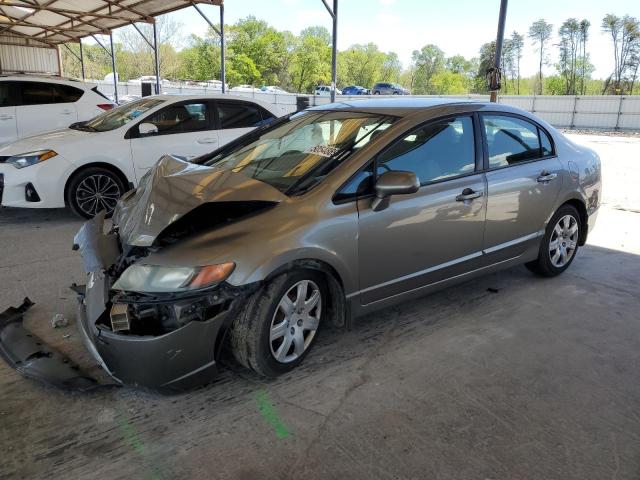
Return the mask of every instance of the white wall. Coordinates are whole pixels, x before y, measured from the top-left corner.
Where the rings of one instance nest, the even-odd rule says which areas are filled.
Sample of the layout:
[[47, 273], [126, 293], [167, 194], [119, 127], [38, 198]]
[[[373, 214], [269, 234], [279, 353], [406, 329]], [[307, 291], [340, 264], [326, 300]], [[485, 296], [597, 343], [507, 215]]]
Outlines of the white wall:
[[6, 35], [0, 35], [0, 72], [5, 73], [12, 73], [19, 72], [41, 74], [60, 74], [60, 67], [58, 61], [58, 50], [54, 47], [49, 47], [42, 44], [35, 46], [33, 41], [14, 36]]

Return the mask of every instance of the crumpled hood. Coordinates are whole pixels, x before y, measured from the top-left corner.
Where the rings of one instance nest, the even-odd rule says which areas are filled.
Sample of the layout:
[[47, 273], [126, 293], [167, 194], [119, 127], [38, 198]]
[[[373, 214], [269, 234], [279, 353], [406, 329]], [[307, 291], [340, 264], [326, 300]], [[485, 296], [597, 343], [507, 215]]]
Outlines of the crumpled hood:
[[95, 140], [95, 136], [101, 134], [96, 132], [89, 132], [76, 130], [68, 128], [63, 128], [23, 138], [13, 142], [0, 146], [0, 156], [6, 156], [15, 155], [45, 149], [51, 149], [58, 152], [68, 149], [70, 145], [79, 141], [84, 141], [91, 138]]
[[124, 244], [145, 247], [151, 246], [158, 235], [167, 227], [195, 208], [207, 203], [254, 201], [278, 203], [286, 199], [285, 195], [270, 185], [250, 178], [230, 170], [198, 165], [187, 162], [170, 155], [165, 155], [156, 164], [141, 180], [135, 193], [125, 195], [118, 205], [113, 218], [114, 222], [119, 228], [120, 239]]

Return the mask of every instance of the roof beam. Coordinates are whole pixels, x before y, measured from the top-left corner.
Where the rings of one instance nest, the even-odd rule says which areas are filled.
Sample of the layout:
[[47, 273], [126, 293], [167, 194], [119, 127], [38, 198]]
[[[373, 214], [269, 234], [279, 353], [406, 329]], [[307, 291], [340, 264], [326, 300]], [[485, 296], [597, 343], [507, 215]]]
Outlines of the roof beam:
[[7, 7], [15, 7], [30, 8], [41, 11], [46, 11], [59, 14], [75, 21], [84, 21], [80, 19], [87, 16], [96, 18], [129, 21], [133, 20], [129, 17], [122, 16], [115, 14], [107, 14], [83, 11], [54, 7], [46, 7], [34, 4], [27, 4], [20, 2], [5, 0], [0, 0], [0, 6]]

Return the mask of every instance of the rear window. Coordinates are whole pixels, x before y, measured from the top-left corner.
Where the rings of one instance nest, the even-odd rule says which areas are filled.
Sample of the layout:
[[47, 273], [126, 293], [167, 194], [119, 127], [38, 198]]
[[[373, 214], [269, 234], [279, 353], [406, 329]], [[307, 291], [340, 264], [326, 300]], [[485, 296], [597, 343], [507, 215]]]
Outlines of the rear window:
[[81, 98], [84, 93], [84, 91], [80, 89], [66, 85], [56, 84], [53, 86], [54, 90], [54, 97], [55, 103], [72, 103], [77, 101]]
[[55, 103], [54, 98], [54, 90], [52, 84], [41, 82], [22, 82], [21, 86], [22, 94], [22, 105], [38, 105]]
[[260, 125], [265, 120], [274, 117], [265, 115], [257, 106], [248, 104], [238, 103], [218, 103], [217, 110], [221, 129], [248, 128], [252, 128]]
[[84, 91], [75, 87], [60, 84], [41, 82], [21, 82], [21, 94], [22, 100], [21, 105], [39, 105], [61, 103], [73, 103], [80, 99]]

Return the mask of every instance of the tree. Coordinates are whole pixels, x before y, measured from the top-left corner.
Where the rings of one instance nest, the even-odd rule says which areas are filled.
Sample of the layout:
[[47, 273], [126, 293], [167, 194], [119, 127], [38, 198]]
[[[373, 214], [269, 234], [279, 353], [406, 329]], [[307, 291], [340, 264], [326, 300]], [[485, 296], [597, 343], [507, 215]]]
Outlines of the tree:
[[415, 69], [412, 84], [410, 88], [415, 94], [428, 94], [435, 93], [431, 80], [435, 74], [444, 69], [445, 61], [444, 53], [440, 48], [432, 44], [424, 46], [421, 50], [415, 50], [412, 55], [412, 63]]
[[[244, 83], [255, 84], [255, 83], [274, 84], [280, 83], [285, 79], [289, 62], [290, 50], [287, 42], [288, 38], [285, 34], [268, 25], [265, 21], [256, 19], [253, 15], [240, 20], [227, 29], [228, 49], [230, 58], [238, 57], [237, 66], [244, 65], [241, 69], [248, 76], [240, 77]], [[257, 77], [252, 69], [245, 68], [248, 64], [247, 60], [251, 60], [258, 72]]]
[[588, 61], [586, 50], [586, 46], [588, 38], [588, 32], [591, 24], [588, 20], [584, 19], [580, 23], [580, 42], [582, 47], [581, 64], [581, 82], [580, 91], [581, 95], [584, 95], [586, 91], [585, 79], [586, 75], [586, 68]]
[[524, 36], [520, 34], [516, 31], [513, 31], [511, 38], [511, 42], [513, 55], [515, 59], [516, 87], [516, 92], [519, 96], [520, 92], [520, 62], [523, 54], [524, 42]]
[[369, 43], [365, 45], [357, 44], [350, 47], [345, 51], [340, 53], [338, 57], [338, 76], [342, 85], [357, 85], [371, 88], [376, 81], [380, 81], [383, 68], [387, 55], [379, 50], [377, 46], [373, 43]]
[[552, 35], [553, 25], [548, 23], [543, 19], [539, 19], [532, 24], [529, 29], [528, 35], [532, 42], [536, 47], [539, 54], [539, 66], [538, 79], [539, 77], [538, 93], [542, 95], [543, 87], [543, 78], [542, 69], [543, 65], [547, 63], [547, 44]]
[[292, 53], [291, 70], [291, 77], [295, 90], [299, 92], [310, 91], [318, 84], [323, 83], [329, 83], [331, 75], [331, 68], [330, 64], [331, 56], [330, 36], [328, 30], [323, 27], [308, 27], [301, 32], [294, 49]]
[[560, 39], [559, 47], [560, 51], [560, 61], [558, 67], [559, 72], [565, 83], [565, 94], [570, 95], [575, 95], [577, 91], [576, 85], [578, 58], [578, 51], [580, 44], [581, 33], [580, 24], [576, 18], [568, 18], [560, 27], [558, 31]]
[[[130, 52], [129, 59], [116, 51], [116, 67], [121, 81], [142, 76], [155, 74], [155, 61], [153, 49], [147, 43], [133, 26], [128, 26], [118, 30], [116, 37], [117, 42], [121, 44], [122, 51]], [[176, 50], [182, 44], [181, 32], [184, 25], [170, 16], [165, 15], [156, 18], [156, 28], [158, 39], [158, 55], [161, 77], [174, 78], [177, 74], [180, 64]], [[153, 45], [153, 25], [144, 23], [136, 25]]]
[[494, 63], [496, 49], [496, 45], [495, 41], [485, 43], [481, 47], [479, 53], [478, 66], [475, 81], [474, 91], [478, 93], [487, 93], [486, 74], [489, 69], [493, 67]]
[[[625, 91], [625, 83], [627, 83], [629, 89], [635, 81], [635, 75], [637, 72], [640, 47], [640, 24], [636, 18], [628, 15], [621, 17], [612, 14], [608, 14], [603, 18], [602, 25], [603, 32], [610, 34], [612, 40], [614, 52], [614, 70], [605, 84], [603, 93], [608, 89], [614, 94], [623, 94]], [[624, 78], [628, 74], [628, 78]]]

